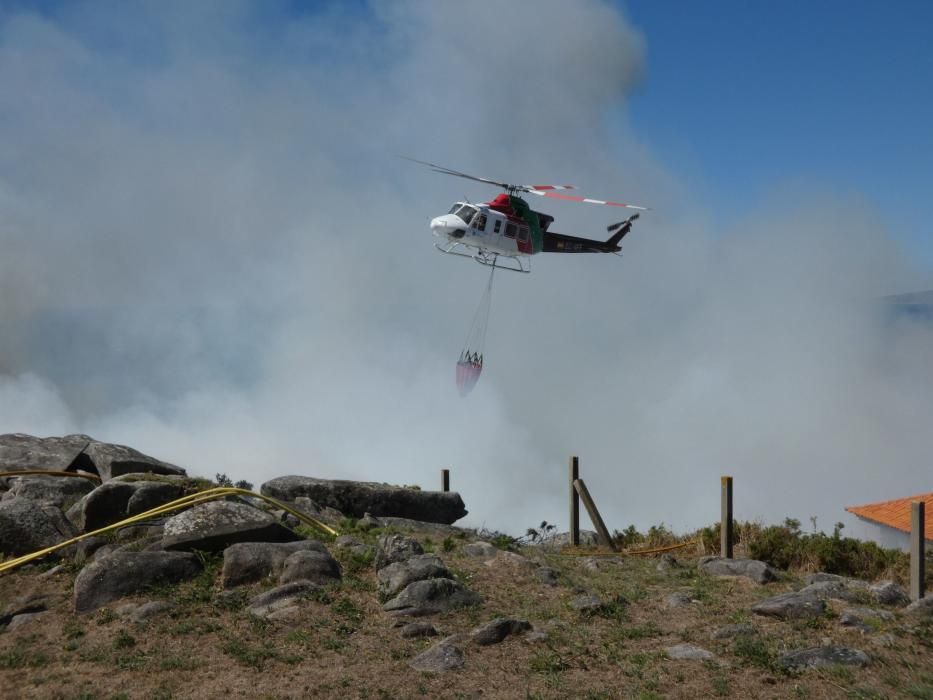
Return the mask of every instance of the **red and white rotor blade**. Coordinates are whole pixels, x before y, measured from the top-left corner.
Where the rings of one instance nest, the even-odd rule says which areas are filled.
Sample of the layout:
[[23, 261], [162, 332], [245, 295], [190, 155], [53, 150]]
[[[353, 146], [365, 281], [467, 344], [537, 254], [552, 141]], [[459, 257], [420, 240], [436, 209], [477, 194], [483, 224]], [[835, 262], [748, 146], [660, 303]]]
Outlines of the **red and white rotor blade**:
[[560, 190], [568, 190], [577, 189], [572, 185], [527, 185], [523, 187], [528, 191], [537, 194], [547, 191]]
[[547, 191], [529, 190], [530, 193], [549, 198], [561, 200], [602, 205], [626, 208], [644, 211], [650, 210], [648, 208], [630, 204], [587, 198], [578, 196], [561, 194], [557, 192]]

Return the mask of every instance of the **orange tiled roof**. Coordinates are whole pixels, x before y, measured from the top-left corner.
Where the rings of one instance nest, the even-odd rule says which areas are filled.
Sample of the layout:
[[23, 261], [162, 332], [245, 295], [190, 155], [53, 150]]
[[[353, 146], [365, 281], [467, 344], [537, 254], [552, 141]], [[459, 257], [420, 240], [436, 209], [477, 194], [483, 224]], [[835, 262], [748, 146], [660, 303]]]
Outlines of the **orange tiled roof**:
[[925, 501], [925, 531], [924, 536], [926, 540], [933, 540], [933, 492], [904, 498], [857, 506], [846, 507], [845, 510], [857, 516], [904, 532], [909, 533], [911, 528], [911, 503], [915, 501]]

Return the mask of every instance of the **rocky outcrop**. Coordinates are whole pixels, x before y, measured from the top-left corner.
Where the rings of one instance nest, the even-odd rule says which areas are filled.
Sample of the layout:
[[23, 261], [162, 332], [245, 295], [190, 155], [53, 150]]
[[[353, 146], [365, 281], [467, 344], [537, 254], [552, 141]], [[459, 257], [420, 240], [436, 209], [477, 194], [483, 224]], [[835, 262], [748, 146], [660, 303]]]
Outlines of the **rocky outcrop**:
[[245, 542], [233, 544], [224, 550], [221, 584], [224, 588], [230, 588], [263, 580], [268, 577], [278, 578], [283, 569], [285, 561], [290, 555], [300, 551], [314, 551], [326, 554], [328, 549], [321, 543], [311, 540], [300, 540], [295, 542], [281, 543], [259, 542]]
[[409, 585], [398, 595], [383, 606], [386, 611], [397, 615], [408, 616], [422, 616], [446, 612], [455, 609], [479, 604], [483, 601], [480, 595], [467, 589], [460, 583], [451, 579], [438, 578], [415, 582]]
[[377, 571], [378, 593], [385, 599], [390, 598], [396, 595], [413, 582], [435, 578], [452, 578], [452, 574], [439, 558], [433, 555], [416, 555], [404, 561], [391, 563]]
[[193, 578], [201, 572], [202, 566], [197, 556], [191, 553], [173, 552], [116, 552], [93, 562], [84, 568], [75, 579], [73, 600], [75, 612], [86, 612], [95, 610], [112, 601], [141, 591], [156, 584], [175, 583]]
[[378, 483], [320, 479], [298, 476], [284, 476], [267, 482], [261, 486], [261, 493], [276, 499], [292, 501], [300, 497], [307, 497], [320, 506], [333, 508], [350, 517], [361, 518], [367, 512], [376, 517], [391, 516], [423, 521], [450, 524], [468, 514], [459, 493], [451, 492], [424, 491]]
[[414, 556], [424, 554], [423, 548], [417, 540], [405, 536], [392, 534], [381, 536], [377, 543], [374, 561], [374, 565], [377, 571], [392, 563], [404, 561]]
[[97, 474], [105, 481], [122, 474], [138, 472], [171, 475], [185, 475], [184, 469], [146, 455], [130, 447], [97, 441], [86, 435], [70, 435], [63, 437], [39, 438], [23, 434], [0, 435], [0, 471], [34, 470], [63, 471], [81, 470]]
[[39, 438], [29, 435], [16, 433], [0, 435], [0, 472], [34, 470], [57, 471], [74, 471], [78, 468], [74, 464], [85, 448], [93, 441], [88, 435], [71, 435], [60, 437]]
[[167, 550], [183, 550], [220, 551], [233, 544], [241, 542], [287, 542], [301, 540], [300, 536], [280, 523], [271, 515], [244, 503], [233, 501], [213, 501], [197, 505], [170, 518], [165, 524], [162, 546]]
[[9, 556], [19, 556], [58, 544], [73, 537], [77, 534], [72, 526], [57, 507], [22, 498], [11, 499], [0, 501], [0, 553]]
[[169, 482], [136, 480], [128, 481], [117, 479], [102, 484], [88, 493], [70, 508], [67, 513], [68, 517], [81, 532], [90, 532], [180, 498], [183, 494], [182, 485]]
[[3, 500], [8, 500], [14, 498], [20, 498], [52, 505], [62, 509], [67, 509], [95, 488], [95, 484], [86, 478], [78, 477], [36, 476], [10, 477], [10, 488], [3, 496]]

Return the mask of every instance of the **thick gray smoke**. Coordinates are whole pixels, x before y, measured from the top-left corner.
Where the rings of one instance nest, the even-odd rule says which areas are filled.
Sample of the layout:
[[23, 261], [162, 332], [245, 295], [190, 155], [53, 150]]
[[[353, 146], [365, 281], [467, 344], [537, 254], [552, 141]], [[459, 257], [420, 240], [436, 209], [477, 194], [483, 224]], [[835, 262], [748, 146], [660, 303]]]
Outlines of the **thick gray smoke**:
[[[876, 301], [881, 295], [913, 288], [923, 276], [908, 266], [867, 202], [833, 196], [830, 184], [784, 191], [732, 230], [720, 231], [677, 178], [661, 169], [625, 121], [625, 101], [644, 73], [645, 40], [619, 11], [602, 2], [549, 2], [476, 4], [467, 17], [460, 5], [424, 1], [338, 7], [301, 16], [279, 15], [262, 3], [73, 4], [52, 16], [0, 14], [0, 430], [44, 435], [80, 431], [127, 444], [209, 476], [219, 471], [257, 483], [287, 473], [436, 486], [440, 467], [449, 467], [476, 524], [517, 532], [544, 519], [564, 524], [566, 460], [574, 452], [611, 528], [664, 522], [683, 530], [716, 520], [719, 474], [735, 475], [738, 516], [768, 520], [817, 515], [825, 528], [843, 516], [842, 506], [923, 491], [933, 439], [925, 423], [933, 408], [932, 335], [921, 326], [887, 320]], [[486, 279], [486, 268], [435, 254], [427, 223], [456, 199], [489, 199], [495, 191], [420, 169], [393, 156], [405, 154], [508, 181], [574, 182], [591, 196], [624, 197], [653, 207], [626, 241], [626, 256], [535, 257], [532, 276], [497, 275], [484, 376], [467, 401], [453, 387], [454, 363]], [[614, 218], [601, 209], [555, 203], [556, 231], [595, 236]]]

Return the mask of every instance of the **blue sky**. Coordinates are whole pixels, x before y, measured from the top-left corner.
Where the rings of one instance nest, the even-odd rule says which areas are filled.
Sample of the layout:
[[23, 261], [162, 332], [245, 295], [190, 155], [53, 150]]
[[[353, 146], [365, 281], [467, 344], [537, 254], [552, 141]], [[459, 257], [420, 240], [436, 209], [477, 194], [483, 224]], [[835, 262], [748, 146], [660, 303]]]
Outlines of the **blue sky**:
[[727, 221], [741, 205], [753, 206], [786, 181], [847, 194], [862, 193], [914, 258], [926, 268], [933, 268], [933, 44], [933, 2], [899, 2], [823, 0], [819, 2], [753, 2], [722, 0], [707, 3], [646, 0], [625, 0], [621, 4], [631, 20], [646, 36], [648, 74], [628, 107], [637, 132], [672, 172], [695, 180], [714, 204], [721, 203]]

